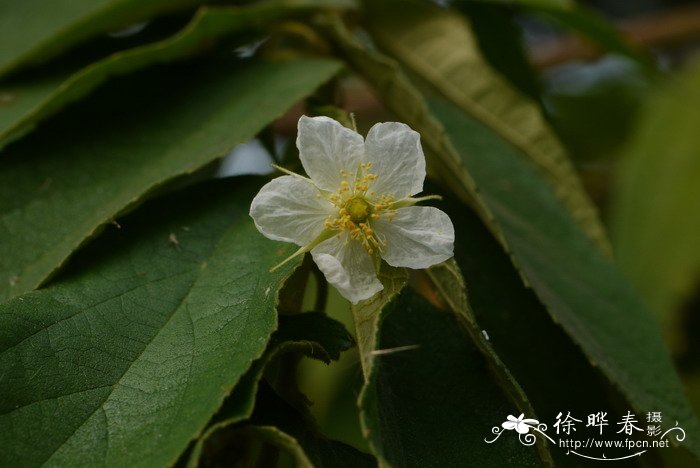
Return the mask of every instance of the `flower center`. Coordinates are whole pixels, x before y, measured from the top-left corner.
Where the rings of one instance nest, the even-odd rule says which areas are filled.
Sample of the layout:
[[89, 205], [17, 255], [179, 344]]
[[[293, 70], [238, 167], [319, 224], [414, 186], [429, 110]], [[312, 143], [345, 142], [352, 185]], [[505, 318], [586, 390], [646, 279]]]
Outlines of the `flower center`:
[[370, 173], [371, 162], [360, 163], [356, 172], [340, 171], [341, 182], [337, 193], [329, 194], [328, 199], [338, 210], [337, 214], [329, 216], [324, 223], [327, 230], [334, 231], [346, 231], [349, 235], [350, 240], [360, 242], [370, 255], [381, 251], [386, 245], [386, 240], [374, 231], [371, 225], [373, 221], [385, 215], [390, 221], [396, 214], [396, 210], [392, 208], [394, 197], [390, 195], [377, 195], [370, 189], [378, 175]]
[[348, 214], [352, 222], [356, 224], [365, 223], [372, 213], [371, 205], [361, 196], [357, 196], [347, 201], [344, 207]]

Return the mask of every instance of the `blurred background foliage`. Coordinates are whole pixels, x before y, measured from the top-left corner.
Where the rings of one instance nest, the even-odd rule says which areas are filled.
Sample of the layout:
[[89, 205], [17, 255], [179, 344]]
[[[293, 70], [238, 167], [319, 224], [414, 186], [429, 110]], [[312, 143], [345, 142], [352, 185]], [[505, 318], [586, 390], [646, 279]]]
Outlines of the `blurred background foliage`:
[[[74, 152], [60, 137], [78, 129], [94, 148], [108, 141], [116, 153], [133, 152], [133, 159], [97, 167], [95, 176], [122, 181], [89, 195], [106, 200], [98, 218], [85, 220], [90, 236], [97, 235], [102, 218], [122, 217], [143, 192], [158, 196], [209, 178], [240, 174], [267, 174], [270, 161], [298, 166], [293, 143], [295, 123], [303, 107], [288, 108], [306, 96], [306, 111], [344, 119], [352, 112], [363, 135], [375, 121], [398, 120], [386, 91], [396, 83], [373, 83], [371, 70], [361, 78], [347, 71], [327, 81], [336, 71], [309, 56], [342, 57], [355, 69], [363, 67], [315, 15], [326, 10], [339, 11], [364, 46], [393, 55], [426, 96], [445, 95], [498, 128], [516, 128], [513, 142], [526, 135], [535, 163], [559, 183], [563, 198], [604, 252], [610, 245], [577, 198], [575, 170], [609, 234], [612, 256], [656, 318], [696, 413], [700, 407], [700, 2], [676, 0], [587, 0], [441, 0], [433, 3], [470, 23], [474, 44], [447, 29], [435, 29], [445, 36], [435, 54], [462, 49], [470, 73], [431, 81], [431, 66], [413, 60], [406, 44], [422, 41], [399, 1], [235, 2], [241, 10], [226, 10], [230, 3], [195, 0], [102, 3], [89, 6], [89, 14], [77, 15], [69, 7], [50, 19], [36, 1], [0, 6], [0, 158], [7, 158], [5, 176], [0, 175], [0, 208], [9, 213], [22, 203], [21, 186], [64, 184], [73, 195], [70, 165], [91, 158]], [[509, 330], [512, 336], [533, 327], [520, 344], [534, 360], [519, 362], [517, 346], [497, 348], [537, 409], [575, 404], [568, 395], [543, 395], [558, 386], [539, 388], [535, 373], [543, 380], [554, 375], [586, 394], [581, 410], [599, 402], [623, 400], [624, 389], [609, 387], [587, 357], [545, 313], [484, 225], [470, 212], [464, 216], [458, 204], [469, 200], [439, 168], [432, 173], [434, 191], [448, 195], [444, 207], [464, 229], [467, 245], [478, 245], [487, 253], [456, 249], [477, 320], [486, 330]], [[292, 354], [288, 362], [273, 359], [267, 375], [277, 393], [262, 384], [257, 397], [277, 410], [271, 415], [260, 405], [251, 416], [258, 426], [239, 428], [225, 436], [213, 429], [210, 450], [203, 449], [203, 463], [217, 466], [232, 453], [227, 447], [246, 447], [246, 462], [294, 464], [305, 456], [285, 435], [261, 428], [266, 424], [285, 428], [323, 460], [327, 447], [292, 424], [273, 383], [285, 379], [285, 364], [294, 370], [301, 395], [311, 404], [309, 410], [324, 435], [370, 453], [372, 448], [362, 431], [356, 403], [364, 382], [357, 348], [348, 346], [333, 365]], [[353, 317], [348, 303], [312, 275], [289, 303], [298, 302], [300, 310], [325, 310], [354, 334]], [[156, 164], [132, 171], [136, 162], [152, 156], [120, 142], [121, 126], [136, 134], [136, 141], [168, 141], [170, 154], [182, 151], [178, 167], [165, 174]], [[242, 60], [262, 56], [280, 68], [284, 58], [310, 60], [249, 81], [220, 66], [195, 61], [199, 56]], [[68, 258], [59, 244], [51, 245], [35, 278], [9, 277], [1, 296], [11, 298], [15, 287], [27, 291], [44, 284]], [[216, 117], [223, 122], [247, 122], [234, 135], [209, 146], [198, 143], [198, 132], [217, 131]], [[245, 93], [264, 110], [264, 117], [218, 110], [218, 101], [234, 102]], [[687, 454], [657, 454], [646, 464], [694, 465]], [[65, 152], [25, 172], [17, 169], [24, 158], [33, 161], [38, 153]], [[493, 277], [507, 285], [508, 297], [495, 299], [479, 292], [496, 287]], [[530, 119], [541, 119], [554, 133], [530, 135]], [[527, 321], [495, 312], [519, 308], [533, 310]], [[183, 106], [170, 105], [167, 92], [190, 93]], [[271, 445], [281, 447], [276, 461], [260, 456], [260, 449]], [[301, 69], [318, 73], [289, 85], [285, 73], [295, 76]], [[191, 104], [194, 111], [185, 121], [168, 116]], [[488, 100], [492, 92], [510, 104], [503, 110]], [[236, 148], [221, 163], [217, 159], [224, 149], [257, 138]], [[252, 65], [249, 78], [264, 75], [270, 69]], [[26, 236], [40, 249], [51, 237], [33, 239], [32, 228]], [[537, 358], [552, 359], [546, 369], [535, 370]], [[1, 252], [8, 259], [15, 248], [8, 242]], [[395, 334], [410, 333], [387, 319]], [[83, 236], [69, 239], [74, 248], [86, 242]], [[15, 267], [11, 260], [2, 260], [5, 274]], [[482, 80], [492, 86], [479, 96]], [[559, 362], [547, 345], [561, 353]], [[435, 113], [450, 113], [436, 104]], [[147, 105], [134, 113], [134, 103]], [[106, 103], [110, 111], [94, 110]], [[405, 386], [420, 385], [407, 378]], [[75, 213], [93, 208], [77, 206]]]

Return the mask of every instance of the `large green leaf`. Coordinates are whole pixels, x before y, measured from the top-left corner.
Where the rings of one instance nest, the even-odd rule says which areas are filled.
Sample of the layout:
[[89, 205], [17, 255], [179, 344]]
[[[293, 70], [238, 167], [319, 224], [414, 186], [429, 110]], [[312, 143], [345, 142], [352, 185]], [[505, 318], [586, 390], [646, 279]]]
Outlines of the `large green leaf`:
[[438, 309], [410, 288], [406, 288], [379, 312], [379, 328], [368, 380], [360, 396], [361, 417], [365, 434], [382, 466], [438, 466], [443, 467], [472, 465], [477, 466], [540, 466], [534, 449], [521, 445], [516, 438], [503, 439], [503, 444], [486, 444], [483, 439], [491, 436], [491, 427], [500, 425], [507, 415], [518, 412], [494, 381], [483, 355], [464, 335], [452, 314]]
[[338, 71], [339, 63], [320, 59], [302, 59], [272, 63], [252, 61], [242, 63], [231, 59], [224, 63], [195, 62], [154, 69], [110, 84], [91, 99], [46, 125], [30, 139], [22, 141], [8, 148], [0, 164], [0, 298], [16, 295], [36, 287], [61, 265], [75, 249], [123, 210], [139, 202], [148, 191], [177, 176], [187, 174], [224, 155], [236, 145], [247, 140]]
[[[425, 79], [443, 95], [499, 135], [506, 142], [540, 168], [583, 229], [607, 251], [609, 248], [605, 233], [594, 206], [588, 197], [563, 147], [545, 121], [537, 104], [515, 90], [496, 72], [480, 54], [476, 39], [465, 18], [458, 14], [425, 2], [398, 0], [381, 2], [372, 2], [367, 21], [373, 37], [379, 44], [413, 71]], [[402, 15], [392, 14], [397, 8], [401, 9]]]
[[277, 291], [292, 268], [269, 274], [269, 268], [291, 249], [262, 238], [248, 216], [248, 201], [260, 184], [234, 179], [194, 188], [176, 196], [152, 202], [122, 221], [122, 229], [107, 233], [78, 256], [67, 273], [51, 287], [15, 298], [0, 307], [0, 445], [0, 465], [9, 466], [64, 465], [155, 466], [173, 463], [192, 438], [196, 437], [253, 360], [261, 355], [276, 324]]
[[623, 160], [618, 173], [619, 187], [614, 205], [612, 220], [617, 259], [652, 308], [664, 321], [670, 332], [674, 327], [674, 314], [693, 291], [700, 273], [700, 215], [700, 134], [696, 131], [700, 119], [700, 67], [695, 66], [679, 79], [665, 85], [647, 104], [643, 111], [633, 138], [624, 149]]
[[17, 2], [4, 2], [0, 7], [0, 43], [4, 45], [0, 49], [0, 75], [19, 67], [44, 61], [51, 58], [83, 40], [101, 33], [127, 26], [135, 22], [146, 20], [160, 13], [182, 10], [201, 4], [202, 0], [67, 0], [48, 2], [37, 0], [25, 0]]
[[510, 145], [490, 129], [447, 101], [432, 99], [430, 108], [393, 62], [364, 49], [336, 22], [331, 22], [328, 30], [349, 61], [372, 83], [377, 86], [387, 106], [422, 135], [423, 139], [452, 177], [451, 185], [460, 177], [463, 189], [471, 195], [478, 213], [510, 254], [525, 281], [531, 286], [551, 315], [583, 350], [592, 364], [599, 367], [639, 412], [662, 411], [672, 420], [678, 420], [689, 433], [686, 445], [700, 457], [700, 426], [683, 393], [682, 387], [661, 338], [657, 324], [615, 265], [601, 254], [571, 218], [541, 174]]
[[281, 0], [243, 8], [231, 7], [202, 7], [188, 25], [176, 35], [155, 43], [143, 45], [126, 51], [118, 52], [83, 69], [76, 71], [64, 71], [48, 75], [21, 78], [17, 80], [0, 84], [0, 93], [11, 97], [0, 113], [0, 149], [8, 143], [28, 132], [41, 121], [54, 114], [71, 102], [79, 99], [89, 93], [111, 76], [126, 74], [147, 66], [185, 58], [209, 46], [221, 37], [243, 31], [260, 28], [277, 19], [309, 10], [313, 7], [327, 5], [327, 0]]
[[[592, 363], [604, 372], [640, 413], [658, 408], [672, 420], [676, 419], [690, 432], [700, 435], [700, 424], [686, 401], [679, 379], [662, 341], [658, 326], [635, 292], [615, 266], [599, 252], [574, 223], [533, 168], [497, 140], [483, 127], [447, 102], [433, 101], [430, 106], [443, 123], [465, 166], [477, 182], [482, 199], [500, 227], [506, 244], [518, 269], [554, 318], [582, 348]], [[689, 437], [688, 446], [700, 456], [700, 445]], [[488, 153], [499, 156], [487, 159], [479, 156]]]
[[[469, 287], [469, 301], [480, 330], [513, 376], [522, 387], [534, 408], [536, 418], [551, 428], [558, 413], [565, 411], [584, 421], [587, 416], [603, 410], [610, 415], [610, 421], [618, 420], [629, 409], [622, 399], [609, 398], [613, 393], [609, 384], [599, 370], [592, 367], [581, 351], [550, 317], [531, 289], [525, 287], [508, 257], [476, 216], [457, 203], [449, 201], [441, 206], [451, 217], [455, 226], [455, 257]], [[596, 462], [577, 457], [568, 451], [555, 447], [550, 447], [551, 454], [560, 466], [593, 466]], [[609, 457], [629, 455], [628, 449], [606, 449], [605, 454]], [[620, 466], [637, 466], [637, 460], [617, 461]], [[610, 431], [605, 436], [613, 440], [620, 435]], [[596, 457], [600, 453], [590, 453]]]

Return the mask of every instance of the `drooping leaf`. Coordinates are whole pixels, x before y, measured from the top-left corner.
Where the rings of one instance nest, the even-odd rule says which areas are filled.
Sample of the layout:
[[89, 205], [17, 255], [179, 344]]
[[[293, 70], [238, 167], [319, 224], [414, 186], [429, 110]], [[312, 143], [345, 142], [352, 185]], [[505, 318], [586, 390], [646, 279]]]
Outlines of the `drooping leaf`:
[[[551, 430], [558, 412], [569, 413], [584, 422], [578, 431], [585, 435], [587, 416], [602, 411], [607, 413], [613, 425], [629, 409], [622, 399], [614, 400], [609, 396], [614, 393], [604, 376], [590, 364], [581, 351], [551, 318], [533, 292], [523, 284], [509, 258], [474, 214], [467, 211], [458, 203], [448, 202], [441, 206], [451, 217], [455, 226], [455, 258], [469, 287], [469, 303], [482, 334], [526, 393], [535, 410], [536, 419], [546, 424]], [[558, 447], [550, 446], [550, 451], [559, 466], [591, 466], [595, 463], [578, 457]], [[638, 466], [636, 460], [616, 461], [621, 466]], [[605, 434], [611, 440], [621, 436], [612, 429]], [[606, 449], [605, 455], [612, 458], [617, 455], [614, 449]], [[628, 449], [621, 449], [619, 456], [629, 455]]]
[[[374, 2], [367, 21], [374, 39], [385, 49], [438, 90], [441, 94], [488, 127], [524, 157], [536, 164], [550, 182], [573, 216], [591, 238], [595, 240], [604, 251], [609, 251], [609, 244], [596, 210], [585, 191], [565, 150], [545, 121], [537, 104], [515, 90], [491, 68], [481, 55], [475, 38], [466, 19], [457, 13], [424, 2], [393, 0], [385, 2]], [[401, 15], [391, 14], [400, 7]]]
[[[429, 296], [436, 298], [436, 303], [445, 302], [445, 308], [452, 312], [456, 321], [466, 335], [485, 358], [494, 379], [498, 384], [503, 394], [507, 395], [509, 400], [514, 402], [520, 413], [529, 415], [530, 419], [539, 417], [519, 383], [489, 341], [487, 336], [480, 327], [468, 298], [464, 279], [455, 260], [451, 259], [426, 270], [426, 276], [432, 284], [426, 287], [428, 291], [435, 289]], [[542, 438], [536, 446], [538, 454], [544, 466], [553, 466], [554, 462], [548, 446]]]
[[603, 256], [573, 221], [539, 171], [490, 129], [447, 101], [432, 99], [429, 106], [393, 62], [376, 53], [367, 51], [336, 21], [325, 24], [349, 62], [374, 85], [378, 87], [386, 105], [404, 121], [420, 132], [424, 142], [438, 159], [435, 163], [452, 187], [460, 178], [463, 190], [470, 195], [478, 214], [508, 252], [523, 278], [533, 289], [552, 317], [582, 349], [592, 364], [598, 366], [639, 412], [660, 410], [684, 426], [689, 435], [685, 444], [696, 456], [700, 456], [700, 425], [688, 404], [656, 324], [636, 293], [611, 261]]
[[641, 114], [634, 136], [624, 149], [622, 164], [618, 172], [618, 190], [611, 219], [618, 262], [627, 273], [652, 310], [660, 317], [669, 333], [677, 326], [678, 310], [688, 298], [700, 277], [700, 215], [700, 146], [700, 134], [696, 131], [700, 116], [700, 69], [696, 66], [685, 73], [682, 78], [665, 84], [646, 105]]
[[[268, 364], [279, 356], [293, 352], [303, 353], [307, 357], [320, 360], [328, 365], [333, 360], [339, 359], [341, 351], [345, 351], [355, 345], [353, 338], [341, 323], [336, 321], [321, 313], [314, 312], [288, 316], [280, 314], [279, 321], [279, 327], [271, 337], [264, 355], [253, 363], [213, 418], [211, 423], [222, 423], [226, 421], [226, 426], [247, 419], [252, 414], [258, 385]], [[192, 458], [197, 459], [206, 437], [201, 437], [194, 448]]]
[[4, 2], [0, 9], [0, 43], [4, 45], [0, 50], [0, 75], [26, 65], [40, 63], [57, 55], [72, 46], [90, 37], [113, 30], [117, 30], [137, 22], [143, 21], [162, 13], [186, 10], [204, 2], [200, 0], [103, 0], [44, 2], [40, 0], [24, 0], [20, 2]]
[[348, 350], [355, 345], [354, 340], [342, 323], [330, 318], [321, 312], [308, 312], [300, 314], [279, 316], [280, 328], [273, 338], [273, 342], [294, 342], [307, 343], [313, 346], [308, 356], [328, 364], [333, 360], [339, 360], [341, 352]]
[[[267, 442], [291, 454], [297, 467], [338, 468], [348, 468], [377, 467], [376, 461], [369, 455], [341, 442], [328, 439], [319, 432], [310, 416], [299, 411], [282, 399], [267, 385], [262, 383], [256, 399], [256, 408], [249, 422], [242, 424], [228, 420], [212, 425], [202, 437], [198, 446], [199, 450], [194, 453], [188, 465], [192, 468], [199, 466], [203, 467], [216, 465], [216, 460], [224, 460], [228, 464], [238, 463], [242, 466], [252, 466], [255, 460], [259, 466], [271, 466], [275, 460], [266, 459], [267, 450], [260, 450], [252, 456], [252, 460], [246, 460], [251, 446], [255, 447], [255, 442]], [[236, 450], [236, 446], [243, 449]]]
[[[328, 364], [332, 360], [337, 360], [342, 352], [354, 346], [354, 341], [349, 333], [341, 323], [321, 313], [313, 312], [309, 313], [279, 316], [279, 328], [272, 334], [264, 355], [254, 362], [239, 382], [210, 422], [206, 431], [197, 440], [187, 458], [189, 466], [198, 466], [203, 453], [211, 442], [212, 435], [222, 430], [228, 431], [238, 431], [239, 427], [231, 428], [252, 416], [255, 405], [258, 387], [267, 366], [274, 360], [289, 353], [301, 353], [310, 358], [320, 360]], [[232, 436], [227, 434], [227, 438]]]
[[206, 164], [227, 154], [234, 146], [247, 140], [334, 74], [340, 66], [336, 62], [317, 59], [302, 59], [272, 63], [252, 61], [241, 63], [232, 59], [224, 64], [195, 62], [155, 69], [112, 83], [90, 99], [45, 126], [30, 139], [16, 143], [0, 159], [0, 298], [11, 297], [37, 287], [63, 263], [73, 251], [122, 211], [136, 204], [150, 191], [177, 176], [191, 173]]
[[313, 468], [314, 466], [296, 439], [274, 426], [243, 425], [245, 426], [227, 427], [223, 429], [224, 432], [212, 434], [210, 444], [216, 447], [209, 450], [198, 463], [193, 463], [189, 466], [205, 468], [225, 463], [232, 467], [234, 463], [238, 466], [276, 466], [279, 461], [279, 453], [271, 449], [271, 446], [282, 452], [287, 453], [292, 459], [294, 468]]
[[410, 288], [404, 288], [400, 294], [380, 311], [378, 336], [371, 358], [373, 362], [367, 382], [360, 396], [361, 418], [365, 435], [382, 466], [463, 466], [467, 463], [476, 466], [539, 466], [537, 454], [533, 448], [521, 445], [516, 438], [503, 439], [503, 444], [488, 444], [483, 439], [492, 438], [491, 428], [500, 425], [508, 415], [518, 412], [494, 381], [483, 355], [464, 335], [451, 312], [438, 309]]
[[[584, 351], [593, 365], [598, 366], [630, 402], [635, 410], [641, 413], [657, 408], [682, 423], [689, 432], [700, 434], [700, 426], [685, 397], [679, 380], [660, 335], [658, 325], [627, 281], [611, 261], [603, 256], [573, 222], [537, 173], [516, 155], [503, 147], [478, 124], [447, 102], [432, 101], [431, 107], [443, 123], [465, 166], [477, 182], [483, 202], [487, 205], [502, 230], [504, 241], [518, 269], [552, 316]], [[686, 445], [700, 455], [700, 446], [689, 440]], [[497, 154], [498, 158], [483, 159], [476, 156], [488, 152]]]
[[151, 65], [165, 63], [188, 57], [208, 47], [224, 36], [248, 30], [259, 29], [280, 18], [308, 11], [317, 6], [328, 5], [328, 0], [279, 0], [246, 7], [202, 7], [187, 26], [177, 34], [161, 41], [117, 53], [77, 71], [63, 71], [46, 76], [22, 77], [18, 80], [0, 84], [0, 93], [8, 97], [0, 115], [0, 148], [28, 132], [41, 121], [54, 114], [71, 102], [79, 99], [88, 94], [111, 76], [125, 74]]
[[121, 230], [113, 229], [81, 253], [57, 282], [46, 289], [22, 295], [0, 306], [0, 426], [1, 464], [5, 466], [67, 465], [154, 466], [173, 463], [192, 438], [196, 437], [242, 375], [263, 352], [276, 323], [277, 290], [293, 268], [271, 273], [267, 270], [292, 250], [285, 245], [275, 245], [258, 234], [248, 215], [248, 202], [260, 183], [233, 179], [193, 188], [181, 194], [152, 202], [121, 222]]

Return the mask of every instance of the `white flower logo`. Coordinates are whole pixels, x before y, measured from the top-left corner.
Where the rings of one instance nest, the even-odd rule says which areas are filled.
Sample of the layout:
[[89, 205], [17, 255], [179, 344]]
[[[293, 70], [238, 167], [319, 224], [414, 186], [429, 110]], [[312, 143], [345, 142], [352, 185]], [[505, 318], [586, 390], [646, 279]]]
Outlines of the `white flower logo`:
[[509, 414], [506, 421], [502, 423], [502, 427], [507, 430], [511, 430], [515, 429], [519, 434], [527, 434], [531, 427], [537, 427], [540, 421], [533, 419], [524, 419], [524, 414], [520, 414], [518, 418]]
[[298, 124], [297, 146], [302, 164], [309, 178], [278, 168], [289, 174], [272, 180], [261, 189], [251, 204], [250, 213], [259, 231], [268, 238], [298, 244], [301, 248], [277, 267], [294, 257], [310, 251], [314, 260], [329, 282], [335, 286], [345, 298], [355, 303], [372, 296], [384, 288], [376, 276], [382, 258], [391, 266], [418, 269], [430, 267], [453, 256], [454, 229], [450, 219], [445, 213], [434, 207], [414, 206], [417, 202], [438, 197], [411, 198], [422, 191], [425, 177], [425, 161], [418, 133], [401, 123], [391, 122], [375, 124], [369, 131], [366, 139], [331, 118], [302, 116]]

